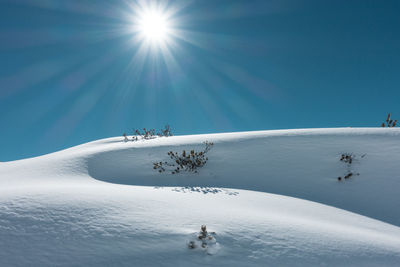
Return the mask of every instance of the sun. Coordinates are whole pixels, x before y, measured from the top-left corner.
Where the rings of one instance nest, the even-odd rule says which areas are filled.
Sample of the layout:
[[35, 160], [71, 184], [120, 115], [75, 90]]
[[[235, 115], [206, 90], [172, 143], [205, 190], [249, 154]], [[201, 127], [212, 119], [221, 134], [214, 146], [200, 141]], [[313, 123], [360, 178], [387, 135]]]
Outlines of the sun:
[[144, 11], [139, 20], [139, 30], [144, 37], [148, 40], [155, 42], [159, 42], [164, 41], [168, 36], [169, 30], [168, 20], [162, 12], [155, 10]]
[[153, 44], [157, 44], [164, 43], [170, 37], [171, 31], [171, 26], [168, 17], [165, 13], [160, 10], [154, 8], [152, 9], [143, 10], [138, 16], [139, 16], [137, 23], [137, 28], [141, 38], [148, 42]]
[[141, 46], [143, 51], [148, 51], [159, 52], [159, 51], [176, 45], [177, 37], [179, 40], [180, 23], [177, 14], [186, 6], [172, 5], [169, 1], [159, 0], [138, 0], [130, 2], [130, 8], [126, 10], [128, 25], [128, 32], [132, 37], [132, 41], [136, 44], [140, 43], [139, 49]]

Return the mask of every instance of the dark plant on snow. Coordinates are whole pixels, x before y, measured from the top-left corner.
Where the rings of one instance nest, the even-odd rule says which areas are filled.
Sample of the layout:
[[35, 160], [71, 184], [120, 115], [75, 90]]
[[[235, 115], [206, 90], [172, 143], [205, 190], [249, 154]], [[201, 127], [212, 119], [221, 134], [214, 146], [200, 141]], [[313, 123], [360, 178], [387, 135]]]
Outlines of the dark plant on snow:
[[[148, 129], [144, 128], [141, 130], [138, 129], [134, 130], [133, 136], [132, 137], [132, 141], [138, 141], [139, 139], [139, 137], [144, 140], [153, 139], [157, 137], [168, 137], [173, 136], [171, 129], [169, 125], [166, 125], [165, 127], [158, 132], [156, 133], [155, 129]], [[124, 140], [126, 142], [129, 140], [126, 134], [126, 133], [123, 134]]]
[[161, 129], [159, 133], [156, 134], [160, 137], [169, 137], [174, 135], [172, 133], [170, 127], [168, 124], [163, 128], [165, 129]]
[[386, 121], [381, 124], [381, 127], [396, 127], [397, 121], [398, 120], [395, 120], [391, 119], [391, 114], [389, 113], [387, 117]]
[[[345, 180], [350, 178], [356, 175], [359, 175], [359, 173], [355, 173], [353, 170], [352, 165], [355, 159], [356, 159], [356, 155], [355, 155], [352, 153], [343, 153], [342, 155], [341, 153], [340, 160], [341, 162], [345, 163], [347, 168], [346, 173], [343, 177], [343, 178], [340, 175], [337, 179], [339, 180], [337, 181], [342, 181], [342, 179], [346, 179]], [[363, 154], [360, 158], [364, 158], [366, 155], [367, 154]]]
[[354, 155], [353, 154], [345, 153], [343, 154], [341, 154], [341, 156], [340, 161], [341, 161], [348, 164], [352, 164], [354, 157]]
[[123, 135], [124, 138], [124, 142], [127, 142], [128, 140], [128, 138], [125, 132]]
[[199, 246], [204, 249], [206, 249], [211, 246], [213, 246], [216, 244], [216, 240], [215, 237], [216, 233], [214, 232], [207, 232], [207, 230], [206, 225], [203, 225], [202, 224], [201, 229], [197, 236], [197, 240], [193, 240], [188, 243], [188, 248], [193, 249], [197, 248]]
[[146, 140], [155, 138], [156, 137], [155, 134], [155, 129], [149, 129], [143, 128], [143, 130], [141, 131], [137, 129], [136, 128], [134, 135], [135, 133], [135, 137], [136, 137], [140, 136], [141, 138]]
[[184, 149], [181, 154], [171, 151], [167, 153], [170, 158], [173, 162], [159, 162], [153, 163], [153, 169], [157, 170], [161, 173], [166, 171], [167, 169], [172, 168], [171, 173], [174, 174], [180, 173], [181, 171], [185, 171], [197, 173], [197, 169], [203, 167], [207, 162], [209, 158], [205, 156], [211, 149], [213, 147], [213, 143], [207, 141], [203, 143], [205, 144], [205, 150], [197, 152], [194, 150], [189, 151], [191, 152], [187, 152]]

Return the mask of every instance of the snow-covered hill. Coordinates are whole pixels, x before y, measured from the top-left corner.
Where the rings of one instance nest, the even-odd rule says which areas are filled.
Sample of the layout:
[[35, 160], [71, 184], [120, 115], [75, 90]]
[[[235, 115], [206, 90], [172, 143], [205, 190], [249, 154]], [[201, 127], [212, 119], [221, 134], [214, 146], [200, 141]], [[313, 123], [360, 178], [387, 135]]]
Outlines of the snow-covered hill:
[[[41, 157], [0, 164], [0, 266], [84, 266], [97, 265], [142, 266], [188, 266], [192, 265], [239, 266], [356, 265], [360, 266], [395, 265], [400, 261], [400, 216], [398, 209], [400, 202], [400, 130], [375, 128], [347, 128], [339, 129], [286, 130], [168, 137], [124, 143], [122, 137], [100, 140]], [[208, 153], [209, 161], [198, 173], [161, 174], [153, 170], [153, 162], [168, 160], [167, 152], [202, 148], [202, 141], [214, 141], [214, 148]], [[215, 231], [218, 246], [209, 251], [200, 248], [189, 250], [187, 244], [205, 223], [210, 231]], [[353, 153], [355, 160], [350, 166], [338, 160], [343, 153]], [[338, 180], [350, 171], [354, 174], [353, 178]]]

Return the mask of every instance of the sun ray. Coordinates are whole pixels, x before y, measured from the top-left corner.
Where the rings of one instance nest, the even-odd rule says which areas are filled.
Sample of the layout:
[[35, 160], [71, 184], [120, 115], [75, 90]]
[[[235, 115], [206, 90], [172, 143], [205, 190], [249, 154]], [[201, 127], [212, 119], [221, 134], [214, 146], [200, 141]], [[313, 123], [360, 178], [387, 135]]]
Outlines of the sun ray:
[[[87, 14], [92, 17], [79, 34], [68, 32], [52, 37], [51, 33], [43, 32], [51, 37], [46, 39], [48, 43], [79, 43], [84, 45], [103, 44], [106, 40], [110, 44], [123, 42], [125, 48], [113, 52], [120, 63], [113, 65], [113, 78], [108, 89], [98, 90], [95, 99], [108, 91], [112, 91], [106, 123], [115, 120], [115, 116], [125, 115], [128, 120], [139, 101], [146, 102], [150, 112], [156, 112], [154, 107], [161, 106], [159, 101], [166, 101], [163, 97], [168, 96], [175, 106], [187, 107], [188, 98], [199, 98], [198, 104], [206, 115], [217, 126], [224, 125], [229, 129], [232, 123], [229, 119], [229, 114], [239, 115], [237, 105], [251, 107], [251, 103], [240, 98], [241, 90], [248, 90], [259, 98], [265, 100], [273, 93], [269, 90], [267, 94], [258, 85], [270, 89], [262, 79], [237, 66], [226, 57], [230, 52], [242, 49], [244, 40], [236, 36], [199, 30], [196, 25], [199, 21], [198, 10], [188, 8], [193, 1], [145, 0], [123, 0], [120, 5], [107, 5], [110, 9], [97, 7], [90, 10], [91, 3], [82, 2], [81, 6], [78, 2], [66, 5], [66, 12], [72, 12], [79, 8], [79, 14]], [[66, 94], [81, 90], [82, 96], [94, 94], [90, 85], [85, 82], [97, 75], [96, 69], [106, 67], [111, 63], [100, 59], [92, 61], [88, 69], [76, 70], [68, 75], [73, 82], [71, 89]], [[51, 4], [42, 8], [60, 9], [62, 6]], [[77, 119], [85, 114], [80, 113], [72, 116]], [[45, 41], [31, 45], [40, 46], [45, 45]], [[93, 101], [92, 109], [97, 104]], [[84, 113], [91, 112], [86, 108]], [[202, 17], [202, 23], [207, 21]], [[105, 57], [103, 52], [99, 57]], [[102, 19], [103, 14], [107, 19]], [[229, 99], [224, 97], [229, 94]], [[184, 121], [190, 121], [189, 117]]]

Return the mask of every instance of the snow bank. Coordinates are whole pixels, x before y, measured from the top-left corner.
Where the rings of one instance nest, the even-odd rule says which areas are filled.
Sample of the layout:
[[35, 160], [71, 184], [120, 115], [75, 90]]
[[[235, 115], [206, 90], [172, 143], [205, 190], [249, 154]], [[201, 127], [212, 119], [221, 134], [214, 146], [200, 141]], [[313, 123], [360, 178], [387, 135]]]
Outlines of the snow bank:
[[[400, 204], [400, 163], [400, 132], [396, 129], [355, 129], [351, 129], [274, 131], [211, 135], [187, 136], [150, 140], [143, 142], [119, 143], [118, 148], [105, 151], [91, 156], [88, 160], [88, 170], [90, 175], [96, 179], [112, 183], [153, 186], [190, 186], [219, 187], [252, 190], [291, 196], [327, 204], [398, 225], [400, 225], [400, 213], [393, 212]], [[167, 152], [171, 150], [175, 151], [201, 149], [205, 140], [213, 141], [215, 145], [208, 155], [210, 159], [206, 168], [195, 175], [181, 175], [159, 174], [152, 169], [152, 162], [168, 160]], [[340, 155], [349, 152], [358, 156], [352, 165], [352, 172], [361, 174], [339, 184], [337, 178], [346, 174], [347, 166], [339, 161]], [[110, 140], [104, 142], [106, 147]], [[122, 138], [112, 139], [116, 141]]]
[[[315, 265], [396, 265], [400, 258], [400, 219], [397, 209], [399, 204], [399, 174], [400, 131], [396, 129], [353, 129], [349, 128], [252, 132], [174, 137], [124, 143], [122, 137], [100, 140], [41, 157], [0, 164], [0, 266], [87, 266], [94, 265], [149, 266], [154, 265], [173, 266], [178, 265], [187, 266], [212, 265], [216, 266]], [[209, 155], [210, 160], [198, 174], [159, 174], [152, 169], [152, 162], [167, 159], [166, 152], [199, 147], [205, 139], [216, 143]], [[202, 224], [206, 224], [209, 231], [214, 231], [219, 245], [218, 253], [210, 256], [200, 250], [188, 250], [187, 245]], [[367, 155], [352, 166], [360, 175], [339, 183], [336, 178], [347, 170], [339, 160], [340, 154], [346, 152]]]

